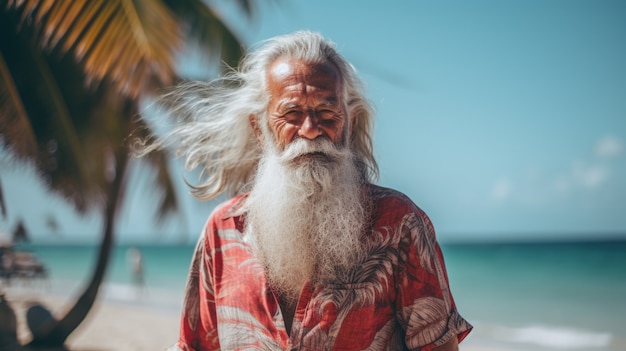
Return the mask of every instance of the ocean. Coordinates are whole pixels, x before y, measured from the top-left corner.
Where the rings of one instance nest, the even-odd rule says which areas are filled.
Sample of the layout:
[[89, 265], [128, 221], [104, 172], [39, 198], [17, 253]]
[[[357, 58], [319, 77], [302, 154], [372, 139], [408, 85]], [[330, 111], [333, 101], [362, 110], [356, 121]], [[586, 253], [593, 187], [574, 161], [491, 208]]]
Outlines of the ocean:
[[[461, 351], [466, 344], [474, 349], [518, 351], [590, 350], [605, 351], [626, 350], [626, 242], [581, 242], [577, 243], [469, 244], [442, 244], [452, 292], [460, 312], [476, 328], [461, 345]], [[140, 289], [133, 283], [133, 276], [128, 264], [128, 245], [115, 247], [101, 298], [122, 303], [142, 304], [171, 312], [174, 319], [179, 313], [193, 245], [178, 246], [134, 245], [143, 255], [145, 285]], [[57, 295], [71, 297], [76, 295], [89, 277], [95, 263], [97, 248], [93, 246], [37, 245], [23, 244], [19, 247], [32, 252], [47, 266], [51, 279], [47, 282], [32, 282]]]
[[467, 341], [478, 343], [495, 350], [600, 350], [607, 351], [626, 350], [626, 242], [580, 242], [572, 243], [480, 244], [443, 246], [452, 291], [460, 311], [476, 328]]

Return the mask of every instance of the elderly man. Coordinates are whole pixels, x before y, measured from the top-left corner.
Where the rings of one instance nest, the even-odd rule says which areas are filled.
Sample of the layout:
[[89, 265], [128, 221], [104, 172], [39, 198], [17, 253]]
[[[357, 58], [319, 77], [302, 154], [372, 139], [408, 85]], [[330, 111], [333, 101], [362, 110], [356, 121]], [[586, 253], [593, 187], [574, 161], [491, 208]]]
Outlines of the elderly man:
[[197, 245], [190, 269], [182, 315], [180, 337], [174, 350], [458, 350], [458, 344], [473, 328], [458, 313], [450, 291], [442, 254], [429, 218], [404, 194], [371, 184], [378, 174], [371, 143], [372, 108], [363, 96], [361, 84], [353, 68], [335, 49], [334, 45], [315, 32], [298, 32], [268, 40], [246, 57], [238, 69], [211, 83], [190, 83], [169, 94], [171, 111], [182, 118], [178, 128], [149, 146], [143, 151], [176, 143], [189, 168], [202, 167], [204, 179], [193, 191], [199, 199], [212, 199], [226, 190], [235, 196], [215, 209], [208, 220]]

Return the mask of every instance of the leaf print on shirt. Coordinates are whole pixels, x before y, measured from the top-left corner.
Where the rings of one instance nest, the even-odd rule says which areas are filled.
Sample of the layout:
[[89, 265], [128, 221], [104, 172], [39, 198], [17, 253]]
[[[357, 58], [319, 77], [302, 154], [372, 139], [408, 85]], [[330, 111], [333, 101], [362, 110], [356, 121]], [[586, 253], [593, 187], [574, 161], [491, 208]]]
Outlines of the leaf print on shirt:
[[[451, 308], [451, 297], [448, 285], [446, 279], [446, 275], [438, 256], [439, 250], [432, 224], [426, 215], [419, 215], [416, 213], [408, 213], [404, 218], [400, 228], [405, 246], [414, 245], [417, 251], [420, 266], [428, 272], [436, 276], [438, 280], [445, 304], [448, 310]], [[413, 264], [407, 260], [406, 255], [406, 251], [402, 251], [401, 256], [407, 264]]]
[[[341, 284], [331, 284], [318, 296], [317, 301], [325, 301], [320, 307], [318, 313], [322, 314], [324, 309], [329, 308], [329, 304], [333, 304], [333, 308], [338, 314], [330, 327], [325, 345], [332, 348], [345, 319], [355, 309], [371, 305], [380, 300], [383, 295], [390, 302], [394, 297], [393, 282], [388, 281], [393, 275], [393, 267], [398, 261], [397, 239], [399, 236], [388, 233], [373, 232], [367, 239], [365, 243], [365, 252], [362, 257], [354, 266]], [[389, 229], [383, 228], [383, 231]]]
[[410, 306], [405, 307], [402, 313], [408, 321], [409, 326], [406, 331], [407, 346], [411, 349], [417, 348], [426, 345], [430, 344], [439, 339], [447, 330], [447, 320], [448, 312], [443, 300], [432, 297], [425, 297], [417, 300]]
[[218, 331], [220, 338], [220, 345], [223, 350], [257, 350], [278, 351], [282, 350], [281, 346], [269, 335], [267, 328], [261, 323], [250, 313], [235, 307], [219, 306], [216, 311], [220, 317], [220, 322], [218, 325]]
[[[204, 246], [204, 236], [198, 242], [194, 250], [193, 260], [188, 277], [188, 283], [185, 289], [185, 295], [183, 303], [185, 311], [189, 311], [186, 316], [187, 318], [187, 322], [191, 330], [196, 330], [198, 321], [200, 316], [199, 301], [199, 293], [200, 271], [203, 266], [202, 262]], [[206, 282], [204, 273], [201, 281]], [[207, 287], [205, 283], [205, 288]]]

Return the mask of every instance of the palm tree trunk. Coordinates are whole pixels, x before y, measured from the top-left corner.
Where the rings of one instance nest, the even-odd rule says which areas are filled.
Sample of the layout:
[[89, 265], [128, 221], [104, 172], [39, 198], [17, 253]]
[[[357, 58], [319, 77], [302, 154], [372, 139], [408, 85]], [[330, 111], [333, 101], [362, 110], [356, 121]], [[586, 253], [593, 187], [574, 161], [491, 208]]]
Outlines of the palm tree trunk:
[[95, 301], [100, 287], [105, 275], [113, 245], [114, 239], [114, 228], [116, 220], [116, 213], [120, 202], [124, 179], [128, 162], [128, 153], [125, 148], [121, 148], [117, 153], [116, 158], [116, 173], [111, 185], [107, 203], [104, 209], [104, 231], [99, 250], [97, 262], [91, 280], [73, 306], [67, 313], [67, 314], [56, 323], [45, 336], [35, 339], [28, 345], [32, 347], [61, 347], [67, 338], [80, 324], [85, 318], [93, 305]]

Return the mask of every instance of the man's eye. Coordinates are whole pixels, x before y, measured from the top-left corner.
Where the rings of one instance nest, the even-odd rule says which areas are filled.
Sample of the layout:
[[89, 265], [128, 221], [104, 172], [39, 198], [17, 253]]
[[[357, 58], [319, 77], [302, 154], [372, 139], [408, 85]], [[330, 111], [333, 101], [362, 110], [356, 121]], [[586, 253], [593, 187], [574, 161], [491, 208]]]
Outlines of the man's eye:
[[318, 117], [319, 117], [322, 119], [330, 119], [334, 118], [336, 114], [334, 111], [330, 110], [321, 110], [317, 112]]
[[291, 111], [287, 111], [284, 115], [284, 118], [289, 122], [293, 122], [300, 119], [302, 112], [298, 110], [289, 110]]

